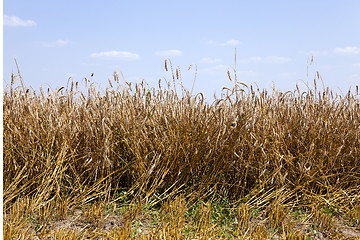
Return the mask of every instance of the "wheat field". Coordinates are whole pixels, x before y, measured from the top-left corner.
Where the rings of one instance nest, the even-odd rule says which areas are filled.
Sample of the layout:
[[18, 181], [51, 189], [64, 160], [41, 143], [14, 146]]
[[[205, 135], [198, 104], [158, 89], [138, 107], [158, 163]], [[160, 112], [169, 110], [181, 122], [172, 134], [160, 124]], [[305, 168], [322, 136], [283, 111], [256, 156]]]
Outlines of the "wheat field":
[[159, 87], [149, 87], [146, 82], [136, 83], [125, 82], [116, 71], [106, 90], [101, 92], [86, 79], [86, 91], [79, 91], [80, 82], [69, 82], [68, 87], [35, 90], [26, 87], [20, 74], [14, 74], [10, 85], [3, 92], [3, 165], [4, 239], [258, 239], [358, 239], [360, 235], [360, 98], [358, 87], [342, 95], [319, 85], [321, 76], [317, 73], [308, 91], [302, 91], [295, 85], [293, 91], [282, 92], [275, 89], [262, 89], [237, 81], [236, 75], [228, 72], [233, 88], [224, 88], [222, 97], [209, 103], [201, 93], [195, 94], [183, 87], [179, 68], [174, 71], [170, 61], [166, 60], [165, 67], [172, 77], [159, 82]]

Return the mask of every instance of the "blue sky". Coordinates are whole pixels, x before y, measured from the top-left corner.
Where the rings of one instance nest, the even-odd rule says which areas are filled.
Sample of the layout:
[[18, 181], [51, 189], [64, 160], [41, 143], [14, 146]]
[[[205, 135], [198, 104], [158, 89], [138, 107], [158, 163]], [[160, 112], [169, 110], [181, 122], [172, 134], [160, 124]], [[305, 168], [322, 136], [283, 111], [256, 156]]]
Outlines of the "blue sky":
[[25, 83], [37, 90], [42, 86], [46, 89], [49, 84], [52, 88], [66, 86], [69, 77], [80, 82], [94, 74], [91, 80], [104, 88], [108, 87], [108, 80], [115, 70], [123, 73], [128, 82], [138, 82], [143, 79], [155, 88], [160, 78], [170, 80], [171, 76], [164, 69], [164, 59], [170, 58], [174, 67], [180, 67], [184, 84], [187, 88], [191, 89], [194, 77], [194, 67], [187, 71], [190, 64], [197, 64], [197, 79], [195, 85], [195, 92], [203, 92], [211, 100], [215, 91], [218, 97], [223, 86], [232, 86], [227, 76], [227, 70], [234, 68], [234, 53], [236, 47], [238, 80], [250, 84], [256, 83], [260, 88], [272, 88], [273, 84], [281, 90], [294, 90], [297, 83], [304, 86], [301, 80], [307, 82], [307, 67], [312, 55], [315, 61], [309, 68], [308, 77], [312, 82], [315, 72], [319, 71], [326, 86], [346, 91], [360, 82], [360, 1], [352, 0], [335, 1], [331, 0], [273, 1], [232, 1], [228, 0], [216, 1], [170, 1], [138, 1], [99, 1], [91, 0], [85, 1], [3, 0], [3, 42], [4, 46], [3, 59], [3, 77], [5, 84], [10, 82], [10, 74], [17, 71], [13, 58], [17, 59]]

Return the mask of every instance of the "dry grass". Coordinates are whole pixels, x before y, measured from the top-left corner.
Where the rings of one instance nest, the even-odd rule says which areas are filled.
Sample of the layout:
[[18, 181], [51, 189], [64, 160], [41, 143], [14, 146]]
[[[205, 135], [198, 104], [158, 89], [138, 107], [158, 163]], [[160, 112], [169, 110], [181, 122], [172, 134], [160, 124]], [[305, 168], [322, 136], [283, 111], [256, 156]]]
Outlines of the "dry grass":
[[[87, 92], [79, 92], [77, 82], [71, 82], [67, 88], [37, 92], [26, 87], [19, 74], [13, 76], [11, 85], [4, 91], [3, 119], [4, 137], [4, 239], [46, 238], [51, 239], [80, 239], [84, 238], [105, 239], [265, 239], [273, 237], [288, 239], [359, 238], [360, 194], [360, 105], [358, 92], [339, 95], [326, 88], [319, 90], [316, 85], [320, 78], [319, 73], [315, 76], [313, 89], [303, 92], [299, 90], [285, 92], [261, 90], [237, 81], [235, 75], [233, 89], [224, 88], [222, 98], [208, 104], [201, 93], [194, 95], [182, 86], [181, 74], [178, 68], [174, 71], [168, 59], [165, 66], [172, 76], [171, 82], [159, 83], [159, 88], [151, 88], [144, 82], [136, 84], [126, 82], [122, 85], [116, 72], [107, 90], [102, 93], [86, 80]], [[22, 85], [16, 88], [16, 81]]]

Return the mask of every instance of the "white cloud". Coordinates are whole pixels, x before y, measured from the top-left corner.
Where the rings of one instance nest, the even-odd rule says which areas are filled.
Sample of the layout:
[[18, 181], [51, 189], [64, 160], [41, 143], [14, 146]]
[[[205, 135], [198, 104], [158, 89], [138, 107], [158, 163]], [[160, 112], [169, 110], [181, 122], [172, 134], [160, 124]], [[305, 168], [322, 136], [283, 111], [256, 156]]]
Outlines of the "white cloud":
[[65, 76], [66, 78], [70, 78], [74, 79], [78, 77], [79, 76], [75, 73], [66, 73]]
[[360, 68], [360, 63], [356, 63], [351, 65], [354, 66], [352, 67]]
[[16, 16], [9, 16], [5, 15], [3, 16], [4, 26], [15, 27], [29, 27], [36, 26], [36, 23], [32, 20], [23, 20]]
[[180, 50], [174, 49], [172, 50], [168, 50], [155, 52], [155, 55], [165, 57], [180, 56], [184, 55], [183, 54]]
[[203, 58], [199, 61], [202, 63], [204, 63], [208, 64], [221, 62], [221, 59], [215, 58]]
[[59, 47], [67, 45], [69, 42], [68, 40], [64, 40], [58, 39], [60, 40], [57, 40], [53, 42], [48, 43], [44, 43], [44, 46], [47, 47]]
[[283, 72], [279, 74], [278, 74], [280, 78], [287, 79], [296, 78], [294, 77], [298, 76], [298, 72]]
[[238, 40], [233, 39], [223, 42], [216, 42], [212, 40], [208, 41], [207, 43], [211, 45], [218, 46], [235, 46], [240, 44], [240, 41]]
[[334, 48], [334, 53], [340, 55], [353, 55], [360, 54], [360, 48], [358, 47], [354, 47], [346, 46], [348, 47], [338, 48]]
[[251, 70], [247, 70], [243, 71], [237, 71], [237, 76], [246, 77], [256, 77], [260, 75], [258, 72]]
[[128, 61], [135, 60], [139, 60], [140, 58], [141, 57], [137, 54], [129, 52], [113, 51], [107, 51], [105, 52], [93, 53], [92, 52], [91, 57], [98, 58], [111, 58], [123, 60]]
[[353, 74], [349, 76], [348, 75], [348, 80], [353, 81], [359, 81], [360, 79], [360, 74]]
[[328, 54], [328, 51], [324, 50], [311, 50], [313, 51], [309, 51], [307, 54], [307, 55], [316, 57], [319, 56], [323, 56]]
[[263, 58], [258, 56], [254, 57], [253, 57], [246, 59], [239, 60], [242, 62], [242, 61], [245, 62], [259, 62], [263, 61]]
[[221, 64], [215, 66], [211, 69], [220, 70], [226, 70], [226, 72], [229, 68], [229, 66]]
[[[228, 77], [227, 72], [229, 70], [231, 74], [232, 78], [234, 78], [234, 71], [232, 67], [227, 65], [222, 64], [218, 64], [218, 65], [208, 68], [203, 69], [199, 69], [201, 73], [202, 73], [213, 76], [222, 77], [225, 79], [229, 78]], [[260, 76], [260, 73], [252, 70], [237, 70], [237, 77], [246, 78], [254, 78]]]
[[229, 68], [230, 70], [230, 67], [226, 65], [220, 64], [217, 65], [209, 68], [202, 69], [198, 69], [200, 70], [200, 72], [206, 73], [204, 74], [212, 75], [227, 76], [226, 73]]
[[264, 58], [263, 57], [263, 62], [266, 63], [284, 63], [291, 62], [292, 59], [288, 57], [273, 56], [269, 56]]
[[233, 40], [229, 40], [223, 43], [221, 43], [221, 45], [226, 46], [235, 46], [240, 44], [240, 41], [232, 39]]
[[259, 63], [268, 63], [272, 64], [283, 63], [291, 62], [292, 60], [291, 58], [287, 57], [273, 56], [269, 56], [265, 57], [255, 56], [257, 57], [253, 57], [245, 59], [240, 59], [239, 62], [244, 63], [248, 63], [252, 62]]

